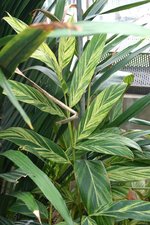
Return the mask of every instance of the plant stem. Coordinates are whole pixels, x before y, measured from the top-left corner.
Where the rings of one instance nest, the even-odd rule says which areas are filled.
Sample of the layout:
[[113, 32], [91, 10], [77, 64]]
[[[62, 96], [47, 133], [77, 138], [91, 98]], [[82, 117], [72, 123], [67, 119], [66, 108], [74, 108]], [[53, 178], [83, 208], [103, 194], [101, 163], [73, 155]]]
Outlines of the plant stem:
[[51, 203], [49, 210], [49, 225], [52, 225], [52, 213], [53, 207], [52, 209], [52, 205]]
[[[77, 21], [82, 21], [83, 12], [82, 11], [82, 5], [81, 0], [77, 0]], [[83, 39], [82, 37], [78, 37], [78, 58], [80, 61], [81, 54], [82, 56], [83, 48]], [[85, 94], [84, 94], [81, 99], [80, 102], [80, 117], [84, 114], [85, 110]]]

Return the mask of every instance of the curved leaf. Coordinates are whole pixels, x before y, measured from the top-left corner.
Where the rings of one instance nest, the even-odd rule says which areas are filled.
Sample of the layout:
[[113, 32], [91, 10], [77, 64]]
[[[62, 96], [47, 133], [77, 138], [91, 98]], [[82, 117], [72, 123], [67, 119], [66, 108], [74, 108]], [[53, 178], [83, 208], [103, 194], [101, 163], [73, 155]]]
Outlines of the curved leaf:
[[23, 109], [17, 100], [7, 80], [4, 75], [4, 74], [0, 68], [0, 85], [4, 90], [7, 95], [7, 96], [11, 102], [19, 112], [24, 120], [28, 125], [31, 129], [33, 129], [30, 118], [28, 116]]
[[38, 205], [35, 199], [31, 193], [29, 192], [20, 192], [11, 194], [13, 196], [17, 198], [18, 199], [19, 199], [25, 203], [25, 204], [28, 208], [37, 218], [40, 223], [41, 223], [40, 213]]
[[36, 155], [37, 157], [41, 157], [60, 163], [66, 163], [67, 161], [67, 157], [65, 153], [61, 147], [50, 140], [49, 139], [42, 136], [35, 132], [30, 130], [17, 127], [12, 127], [0, 132], [0, 139], [4, 139], [12, 142], [19, 146], [21, 146], [23, 150], [31, 152], [31, 153]]
[[0, 173], [0, 178], [1, 178], [9, 182], [16, 183], [17, 183], [20, 178], [28, 176], [26, 174], [19, 169], [18, 169], [5, 173]]
[[41, 111], [49, 113], [53, 115], [57, 115], [64, 118], [65, 116], [61, 109], [58, 106], [45, 96], [36, 89], [35, 88], [30, 86], [26, 84], [25, 84], [15, 81], [10, 80], [9, 83], [11, 87], [11, 89], [14, 95], [16, 96], [17, 100], [23, 102], [33, 105], [41, 110]]

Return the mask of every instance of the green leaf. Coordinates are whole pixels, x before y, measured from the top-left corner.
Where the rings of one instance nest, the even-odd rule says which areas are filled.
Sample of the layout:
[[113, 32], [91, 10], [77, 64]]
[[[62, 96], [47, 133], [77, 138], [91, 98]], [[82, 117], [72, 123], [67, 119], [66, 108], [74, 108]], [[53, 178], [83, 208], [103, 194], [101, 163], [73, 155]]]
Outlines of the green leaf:
[[59, 41], [58, 57], [59, 64], [62, 70], [68, 65], [72, 58], [75, 50], [75, 37], [61, 37]]
[[56, 73], [54, 73], [51, 69], [47, 69], [49, 68], [42, 66], [37, 66], [39, 65], [35, 66], [32, 66], [25, 69], [24, 71], [32, 70], [36, 70], [41, 72], [50, 78], [57, 86], [61, 87], [61, 85], [57, 77]]
[[0, 178], [1, 178], [9, 182], [16, 183], [17, 183], [20, 178], [28, 176], [26, 174], [19, 169], [18, 169], [5, 173], [0, 173]]
[[86, 111], [79, 124], [77, 139], [80, 140], [89, 136], [106, 117], [112, 108], [117, 102], [123, 94], [126, 88], [126, 85], [124, 84], [120, 85], [113, 85], [107, 88], [103, 91], [95, 98]]
[[129, 120], [129, 122], [140, 125], [149, 126], [150, 126], [150, 121], [145, 120], [136, 118], [133, 118]]
[[2, 47], [8, 43], [8, 41], [9, 41], [16, 35], [7, 35], [6, 37], [0, 38], [0, 47]]
[[6, 157], [12, 161], [19, 167], [21, 168], [21, 170], [25, 172], [33, 181], [39, 188], [45, 196], [52, 204], [55, 208], [57, 210], [67, 223], [69, 225], [73, 225], [73, 222], [71, 218], [67, 208], [65, 202], [59, 192], [55, 187], [46, 174], [40, 170], [37, 166], [33, 164], [31, 160], [21, 152], [16, 151], [12, 150], [9, 150], [2, 154], [2, 155]]
[[[35, 216], [28, 208], [23, 201], [17, 200], [10, 206], [12, 207], [9, 207], [9, 211], [12, 212], [18, 213], [24, 215], [29, 216], [27, 217], [32, 217], [34, 218]], [[47, 206], [42, 203], [36, 200], [40, 213], [41, 217], [41, 219], [48, 219], [48, 211], [46, 207]]]
[[150, 130], [133, 130], [129, 131], [123, 134], [125, 135], [125, 136], [131, 139], [136, 140], [140, 137], [143, 137], [147, 135], [150, 135]]
[[14, 17], [12, 17], [9, 13], [7, 17], [3, 17], [3, 21], [4, 20], [17, 32], [15, 33], [20, 33], [21, 32], [28, 27], [28, 25], [22, 21]]
[[53, 115], [57, 115], [60, 117], [65, 117], [65, 116], [61, 109], [47, 97], [45, 96], [36, 89], [35, 88], [25, 84], [19, 82], [13, 81], [9, 81], [9, 83], [11, 87], [11, 89], [14, 95], [16, 96], [17, 100], [23, 102], [33, 105], [41, 110], [41, 111], [49, 113]]
[[69, 103], [71, 107], [72, 107], [77, 104], [80, 100], [86, 89], [90, 83], [91, 79], [94, 74], [95, 69], [97, 65], [100, 60], [101, 55], [103, 50], [106, 38], [106, 35], [102, 34], [100, 35], [95, 35], [89, 43], [83, 53], [76, 67], [70, 87], [70, 91], [69, 92], [70, 94], [69, 99]]
[[62, 20], [64, 13], [65, 6], [66, 2], [66, 0], [60, 0], [62, 1], [58, 0], [57, 0], [56, 7], [55, 6], [55, 11], [54, 15], [60, 20]]
[[[114, 135], [114, 137], [110, 137], [106, 135], [103, 137], [98, 136], [100, 137], [96, 139], [94, 139], [88, 140], [77, 144], [76, 149], [78, 149], [81, 153], [85, 153], [90, 151], [91, 152], [96, 152], [104, 154], [112, 155], [116, 155], [132, 159], [134, 158], [134, 156], [132, 152], [129, 148], [124, 145], [124, 143], [121, 143], [119, 139], [117, 139], [118, 135]], [[78, 155], [78, 152], [77, 153]]]
[[96, 132], [87, 138], [89, 139], [99, 141], [103, 141], [101, 142], [108, 140], [117, 141], [115, 142], [124, 146], [127, 146], [131, 148], [135, 149], [139, 151], [143, 151], [142, 150], [138, 144], [133, 140], [117, 133], [115, 135], [115, 131], [112, 127], [112, 131], [111, 128], [107, 128], [109, 129], [105, 129], [100, 132]]
[[50, 35], [50, 37], [54, 37], [71, 36], [85, 36], [103, 33], [120, 34], [129, 35], [133, 35], [137, 36], [146, 37], [148, 38], [150, 35], [150, 29], [140, 26], [136, 24], [127, 23], [123, 22], [102, 22], [104, 21], [98, 22], [89, 22], [84, 21], [80, 22], [74, 23], [72, 29], [60, 29], [53, 31]]
[[100, 71], [113, 64], [114, 63], [118, 62], [119, 61], [128, 56], [129, 53], [135, 49], [144, 41], [142, 40], [139, 41], [134, 44], [127, 47], [121, 51], [118, 52], [114, 54], [109, 58], [111, 59], [109, 59], [105, 62], [99, 66], [97, 67], [97, 71]]
[[147, 95], [137, 100], [125, 111], [111, 123], [110, 122], [109, 126], [119, 126], [127, 121], [136, 115], [140, 112], [147, 106], [150, 104], [150, 94]]
[[109, 0], [96, 0], [86, 11], [83, 15], [83, 18], [86, 20], [92, 19], [98, 15], [103, 8], [107, 2]]
[[31, 193], [29, 192], [17, 192], [19, 193], [10, 194], [13, 196], [17, 198], [18, 199], [19, 199], [25, 203], [25, 204], [32, 213], [36, 216], [40, 223], [41, 223], [40, 213], [38, 205], [35, 199]]
[[116, 12], [120, 11], [119, 12], [123, 10], [127, 10], [138, 6], [142, 6], [141, 5], [149, 3], [149, 0], [144, 0], [146, 1], [139, 1], [134, 3], [128, 4], [123, 5], [109, 10], [102, 13], [100, 14], [106, 14]]
[[33, 129], [30, 119], [25, 112], [17, 100], [14, 94], [13, 95], [13, 91], [12, 91], [10, 86], [4, 75], [4, 74], [0, 68], [0, 85], [4, 90], [7, 95], [7, 96], [11, 102], [19, 112], [24, 120], [28, 125], [31, 129]]
[[[48, 46], [46, 43], [42, 43], [39, 47], [37, 46], [36, 50], [31, 56], [31, 57], [39, 60], [47, 65], [47, 66], [55, 71], [61, 83], [63, 88], [66, 92], [67, 88], [67, 86], [62, 76], [61, 69], [58, 63], [54, 53], [52, 51]], [[5, 17], [4, 19], [17, 33], [20, 32], [24, 31], [25, 28], [28, 27], [26, 24], [14, 17], [11, 17], [9, 14], [9, 17]], [[41, 30], [40, 28], [39, 30]]]
[[[149, 37], [150, 35], [150, 29], [140, 26], [136, 24], [127, 23], [117, 22], [89, 22], [81, 21], [83, 22], [78, 22], [73, 24], [73, 26], [69, 26], [68, 29], [58, 29], [54, 31], [50, 34], [51, 37], [55, 37], [72, 36], [81, 36], [81, 35], [85, 36], [94, 34], [107, 33], [119, 34], [132, 35], [144, 37]], [[12, 18], [4, 17], [5, 22], [7, 20], [8, 23], [18, 32], [19, 32], [26, 28], [26, 24], [21, 21], [16, 19], [16, 18], [9, 16]], [[47, 28], [51, 25], [47, 24]], [[60, 3], [61, 5], [61, 1], [59, 1]], [[63, 1], [65, 0], [61, 0]]]
[[75, 173], [80, 192], [82, 200], [87, 210], [90, 214], [97, 210], [97, 209], [102, 207], [112, 202], [112, 196], [111, 194], [109, 181], [107, 175], [107, 174], [103, 165], [102, 162], [98, 161], [91, 161], [81, 160], [75, 162]]
[[108, 175], [110, 180], [113, 181], [121, 181], [125, 182], [132, 181], [137, 181], [146, 179], [150, 179], [150, 167], [148, 166], [144, 167], [136, 166], [124, 166], [118, 165], [120, 166], [112, 166], [108, 168], [107, 169]]
[[40, 157], [48, 159], [54, 161], [58, 163], [67, 163], [67, 157], [65, 153], [61, 147], [50, 140], [49, 139], [42, 136], [35, 132], [30, 130], [17, 127], [12, 127], [0, 132], [0, 139], [4, 139], [12, 142], [19, 146], [21, 146], [23, 150], [30, 152], [38, 157]]
[[95, 221], [89, 217], [83, 217], [82, 220], [81, 225], [97, 225]]
[[123, 200], [125, 201], [120, 201], [116, 203], [112, 204], [112, 206], [108, 208], [101, 211], [101, 209], [94, 215], [101, 215], [110, 216], [119, 219], [123, 220], [124, 219], [133, 219], [141, 221], [150, 221], [150, 203], [145, 201], [133, 200], [129, 200], [131, 201]]
[[127, 76], [123, 79], [124, 83], [128, 83], [126, 84], [131, 85], [134, 81], [134, 75], [130, 74], [132, 75]]
[[148, 45], [145, 45], [139, 49], [131, 53], [127, 56], [122, 59], [121, 58], [118, 62], [111, 66], [111, 68], [107, 67], [109, 68], [102, 74], [103, 75], [99, 77], [93, 85], [91, 90], [92, 94], [96, 92], [98, 87], [99, 87], [99, 85], [103, 83], [106, 80], [112, 75], [116, 72], [121, 69], [129, 62], [135, 57], [139, 54], [141, 53], [150, 46], [150, 44], [146, 44]]
[[31, 13], [37, 12], [41, 12], [48, 18], [52, 21], [55, 21], [60, 22], [60, 20], [54, 15], [48, 11], [43, 9], [36, 9]]
[[7, 75], [11, 75], [15, 70], [18, 65], [22, 62], [29, 58], [30, 55], [40, 46], [47, 36], [48, 32], [45, 31], [41, 29], [35, 29], [27, 28], [19, 34], [18, 34], [13, 38], [4, 46], [0, 52], [0, 67], [5, 71]]
[[106, 44], [104, 48], [103, 55], [104, 56], [108, 53], [115, 47], [128, 37], [129, 36], [123, 35], [119, 36], [121, 35], [118, 36], [117, 34], [117, 36], [107, 43]]

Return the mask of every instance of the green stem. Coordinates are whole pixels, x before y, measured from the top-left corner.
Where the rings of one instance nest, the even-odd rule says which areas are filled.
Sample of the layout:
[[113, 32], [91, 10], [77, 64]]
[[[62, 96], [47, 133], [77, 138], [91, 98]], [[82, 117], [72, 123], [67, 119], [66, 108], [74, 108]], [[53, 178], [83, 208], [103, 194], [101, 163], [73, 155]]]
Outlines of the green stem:
[[49, 210], [49, 225], [52, 225], [52, 213], [53, 207], [52, 209], [52, 205], [51, 203]]
[[90, 100], [91, 90], [91, 82], [88, 87], [88, 91], [87, 102], [87, 108], [88, 108], [90, 104]]
[[[83, 14], [82, 9], [82, 4], [81, 0], [77, 0], [77, 21], [82, 21]], [[78, 37], [78, 59], [80, 60], [83, 50], [83, 39], [82, 37]], [[80, 102], [80, 117], [82, 117], [83, 113], [84, 115], [85, 109], [85, 94], [84, 94], [81, 99]]]

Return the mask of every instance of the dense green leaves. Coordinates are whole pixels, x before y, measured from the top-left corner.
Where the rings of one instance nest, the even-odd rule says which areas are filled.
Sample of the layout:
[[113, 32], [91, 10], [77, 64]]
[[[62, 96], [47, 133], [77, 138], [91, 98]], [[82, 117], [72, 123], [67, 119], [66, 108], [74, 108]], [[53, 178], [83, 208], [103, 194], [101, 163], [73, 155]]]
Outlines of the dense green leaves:
[[89, 214], [93, 213], [95, 211], [99, 208], [111, 203], [112, 202], [112, 198], [111, 194], [109, 181], [107, 175], [107, 174], [103, 165], [102, 162], [98, 161], [91, 161], [81, 160], [75, 162], [75, 171], [76, 177], [80, 192], [82, 200]]
[[36, 165], [34, 165], [30, 159], [22, 153], [17, 151], [10, 150], [3, 153], [3, 157], [4, 156], [8, 158], [12, 161], [26, 173], [40, 189], [48, 200], [49, 200], [58, 211], [65, 220], [69, 225], [73, 225], [73, 222], [69, 214], [68, 210], [64, 201], [62, 197], [58, 191], [45, 173], [40, 170]]
[[33, 131], [17, 127], [16, 128], [14, 127], [15, 128], [10, 128], [6, 130], [0, 132], [0, 139], [5, 139], [10, 141], [21, 147], [24, 150], [32, 153], [39, 157], [41, 157], [57, 162], [62, 163], [66, 163], [67, 161], [67, 157], [65, 153], [61, 147], [52, 141], [47, 138], [44, 137]]
[[14, 223], [8, 219], [0, 216], [0, 224], [3, 225], [14, 225]]
[[95, 69], [97, 65], [100, 60], [100, 57], [102, 53], [104, 46], [106, 38], [106, 35], [102, 35], [104, 34], [100, 35], [97, 35], [93, 37], [84, 51], [76, 67], [73, 77], [70, 87], [69, 105], [72, 107], [79, 102], [79, 101], [86, 90], [86, 89], [90, 83], [91, 79], [94, 74]]
[[150, 204], [149, 202], [141, 201], [130, 201], [124, 200], [126, 201], [122, 201], [115, 203], [109, 208], [105, 210], [105, 209], [96, 213], [96, 215], [102, 215], [109, 216], [121, 219], [121, 220], [131, 218], [129, 219], [133, 219], [143, 221], [150, 221]]
[[33, 105], [41, 110], [41, 111], [49, 113], [53, 115], [57, 115], [61, 117], [65, 117], [65, 116], [61, 109], [47, 97], [45, 96], [36, 89], [35, 88], [28, 85], [24, 84], [20, 82], [13, 81], [9, 81], [10, 86], [13, 93], [19, 101], [27, 103]]
[[124, 84], [120, 85], [113, 85], [107, 88], [98, 95], [92, 102], [82, 118], [80, 124], [79, 123], [78, 134], [77, 139], [79, 140], [85, 138], [87, 138], [106, 117], [114, 105], [115, 104], [116, 104], [119, 99], [123, 94], [126, 88], [126, 85]]

